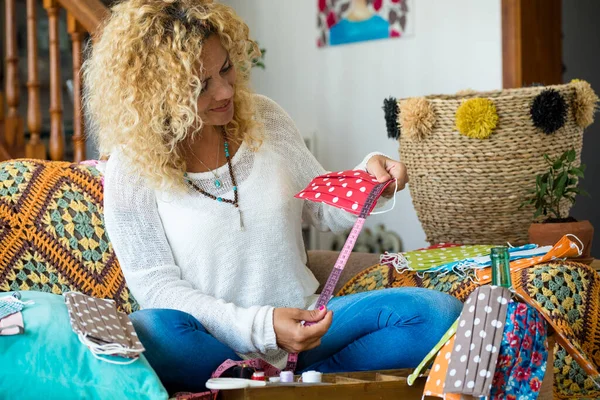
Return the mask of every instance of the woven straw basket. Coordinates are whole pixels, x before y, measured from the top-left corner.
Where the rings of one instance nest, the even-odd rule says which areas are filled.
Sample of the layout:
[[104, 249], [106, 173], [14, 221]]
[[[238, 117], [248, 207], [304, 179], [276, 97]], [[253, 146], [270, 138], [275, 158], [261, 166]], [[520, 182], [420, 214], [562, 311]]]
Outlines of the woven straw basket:
[[[548, 166], [543, 157], [544, 152], [553, 158], [572, 148], [576, 151], [576, 166], [580, 163], [584, 127], [592, 123], [597, 97], [586, 81], [574, 81], [568, 84], [549, 87], [533, 87], [480, 93], [468, 91], [452, 95], [440, 95], [399, 100], [387, 99], [384, 107], [389, 130], [396, 128], [400, 144], [400, 158], [407, 165], [410, 181], [410, 191], [416, 211], [430, 243], [448, 242], [466, 244], [526, 243], [528, 239], [528, 228], [532, 221], [533, 207], [520, 207], [529, 189], [535, 188], [535, 176], [546, 171]], [[484, 103], [484, 111], [477, 105], [469, 110], [473, 98]], [[469, 101], [467, 109], [459, 122], [460, 108]], [[568, 213], [570, 203], [561, 205], [561, 210]], [[394, 128], [390, 118], [398, 124]], [[481, 139], [481, 132], [489, 136]], [[542, 108], [534, 109], [534, 103]]]

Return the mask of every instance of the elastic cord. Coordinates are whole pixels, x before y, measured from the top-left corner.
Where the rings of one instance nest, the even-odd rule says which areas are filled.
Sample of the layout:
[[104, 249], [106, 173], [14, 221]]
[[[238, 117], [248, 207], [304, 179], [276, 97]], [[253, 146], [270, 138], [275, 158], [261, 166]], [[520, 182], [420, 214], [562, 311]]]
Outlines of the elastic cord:
[[572, 237], [578, 241], [581, 246], [581, 248], [577, 247], [578, 251], [578, 255], [582, 255], [584, 248], [584, 246], [582, 242], [576, 235], [572, 234], [568, 234], [565, 236], [570, 237], [568, 236]]
[[[127, 348], [117, 343], [110, 343], [101, 345], [90, 340], [89, 340], [85, 334], [78, 334], [78, 337], [81, 343], [87, 346], [90, 350], [93, 356], [98, 359], [112, 364], [123, 365], [131, 364], [139, 359], [139, 354], [143, 352], [143, 350], [139, 350]], [[123, 357], [132, 353], [137, 353], [135, 358], [133, 358], [127, 361], [117, 361], [100, 356], [119, 356]]]
[[375, 212], [371, 212], [370, 216], [371, 215], [375, 215], [382, 214], [389, 212], [393, 210], [396, 204], [396, 193], [398, 189], [398, 182], [396, 178], [395, 181], [395, 191], [393, 197], [393, 203], [391, 208], [387, 210]]

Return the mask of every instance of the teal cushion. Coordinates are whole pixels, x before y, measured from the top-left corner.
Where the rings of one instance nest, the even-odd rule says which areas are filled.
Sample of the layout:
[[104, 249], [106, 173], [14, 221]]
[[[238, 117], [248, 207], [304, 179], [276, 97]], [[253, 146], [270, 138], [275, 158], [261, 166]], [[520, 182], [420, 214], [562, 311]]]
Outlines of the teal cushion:
[[0, 399], [27, 399], [32, 398], [63, 399], [167, 399], [168, 395], [157, 376], [144, 357], [129, 365], [117, 365], [98, 360], [92, 354], [79, 340], [72, 330], [63, 296], [48, 293], [29, 291], [21, 292], [23, 301], [33, 300], [36, 304], [26, 306], [22, 311], [25, 333], [20, 335], [8, 336], [0, 336]]

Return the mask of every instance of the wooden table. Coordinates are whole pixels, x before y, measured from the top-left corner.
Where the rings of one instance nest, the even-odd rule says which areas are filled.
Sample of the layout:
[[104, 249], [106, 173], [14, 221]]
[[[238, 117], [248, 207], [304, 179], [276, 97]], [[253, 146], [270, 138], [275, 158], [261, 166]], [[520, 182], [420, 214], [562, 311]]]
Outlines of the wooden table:
[[[314, 385], [306, 384], [299, 386], [276, 386], [249, 388], [237, 390], [225, 390], [220, 392], [219, 399], [224, 400], [303, 400], [316, 399], [339, 400], [422, 400], [426, 378], [418, 378], [412, 387], [407, 384], [407, 377], [413, 371], [409, 369], [399, 369], [397, 370], [369, 371], [323, 374], [323, 381], [330, 385]], [[554, 377], [553, 368], [547, 368], [537, 400], [552, 400]], [[554, 357], [555, 334], [548, 337], [549, 346], [548, 355], [551, 361]], [[435, 400], [440, 398], [425, 396], [427, 400]], [[595, 265], [600, 266], [600, 262]]]
[[420, 377], [413, 386], [408, 386], [406, 379], [411, 370], [389, 370], [385, 371], [376, 371], [354, 372], [323, 375], [323, 381], [330, 385], [315, 385], [305, 384], [301, 386], [276, 386], [257, 388], [250, 388], [238, 390], [225, 390], [220, 392], [220, 399], [225, 400], [270, 400], [274, 399], [283, 400], [316, 399], [339, 400], [355, 399], [366, 400], [394, 400], [398, 399], [413, 400], [420, 400], [423, 394], [425, 379]]
[[[236, 390], [225, 390], [220, 392], [220, 400], [298, 400], [320, 399], [335, 400], [422, 400], [426, 378], [418, 378], [412, 387], [407, 385], [407, 376], [413, 371], [408, 369], [400, 370], [371, 371], [328, 374], [323, 374], [323, 381], [330, 385], [314, 385], [306, 384], [299, 386], [278, 386], [251, 388]], [[551, 400], [553, 396], [553, 383], [554, 379], [553, 368], [548, 368], [537, 400]], [[554, 336], [549, 336], [549, 357], [553, 359]], [[424, 396], [428, 400], [440, 399], [430, 396]]]

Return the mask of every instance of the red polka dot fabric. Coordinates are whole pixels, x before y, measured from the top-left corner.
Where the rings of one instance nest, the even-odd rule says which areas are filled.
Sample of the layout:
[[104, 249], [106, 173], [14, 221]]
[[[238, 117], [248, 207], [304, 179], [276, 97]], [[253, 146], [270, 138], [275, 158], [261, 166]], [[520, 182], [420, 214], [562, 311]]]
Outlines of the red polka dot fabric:
[[[312, 180], [304, 190], [295, 195], [296, 198], [317, 202], [321, 202], [347, 211], [356, 215], [360, 215], [360, 212], [366, 201], [369, 194], [373, 189], [379, 183], [375, 177], [362, 170], [346, 170], [348, 171], [333, 172], [319, 176]], [[391, 180], [385, 183], [385, 187], [394, 181]], [[370, 213], [375, 205], [375, 201], [369, 212]]]

